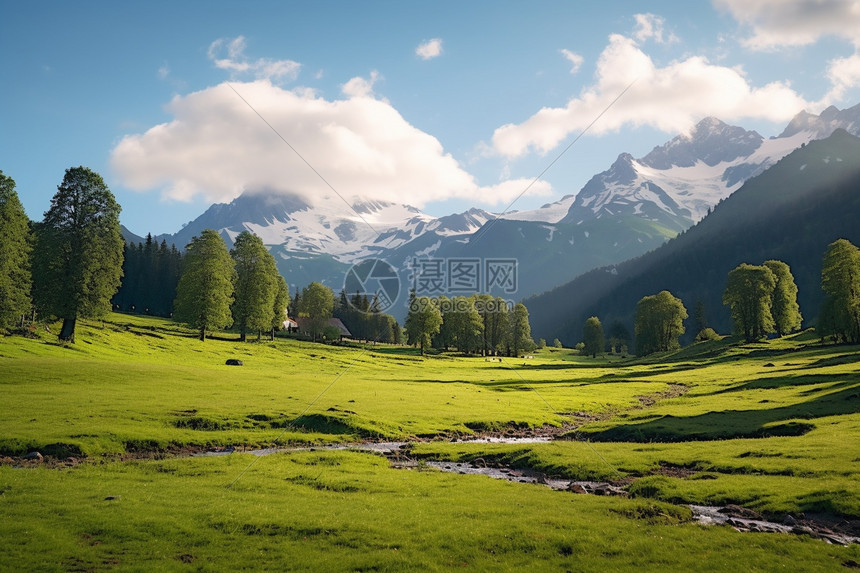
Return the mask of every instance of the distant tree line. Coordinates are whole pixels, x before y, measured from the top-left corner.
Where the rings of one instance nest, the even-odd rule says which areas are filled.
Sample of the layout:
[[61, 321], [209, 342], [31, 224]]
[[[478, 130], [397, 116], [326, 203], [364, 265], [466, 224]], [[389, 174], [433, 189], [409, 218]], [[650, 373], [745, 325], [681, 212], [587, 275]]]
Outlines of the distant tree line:
[[522, 352], [532, 351], [538, 345], [532, 340], [527, 308], [521, 302], [510, 308], [508, 302], [501, 298], [485, 294], [449, 298], [444, 296], [434, 298], [417, 296], [412, 291], [409, 301], [409, 308], [405, 326], [408, 343], [419, 347], [423, 355], [428, 346], [445, 351], [454, 348], [465, 354], [500, 355], [517, 356]]
[[[782, 336], [801, 329], [802, 317], [797, 299], [798, 289], [789, 266], [781, 260], [767, 260], [761, 266], [742, 263], [728, 273], [727, 285], [723, 293], [723, 303], [730, 308], [735, 333], [749, 342], [771, 335]], [[838, 342], [855, 343], [860, 342], [860, 250], [845, 239], [839, 239], [829, 245], [824, 255], [821, 286], [826, 295], [820, 314], [818, 330], [822, 338], [829, 337]], [[679, 337], [685, 333], [684, 322], [689, 316], [681, 300], [667, 291], [662, 291], [656, 295], [643, 297], [637, 305], [635, 317], [636, 354], [643, 355], [680, 348]], [[584, 354], [595, 356], [605, 350], [604, 332], [599, 318], [592, 316], [584, 323], [582, 349]], [[698, 331], [696, 342], [719, 337], [707, 324], [703, 308], [697, 303], [695, 321]], [[619, 329], [615, 344], [624, 342], [624, 332]]]
[[123, 245], [123, 278], [119, 289], [112, 299], [112, 304], [115, 310], [166, 317], [172, 316], [177, 286], [181, 275], [183, 254], [173, 245], [169, 247], [164, 239], [159, 245], [148, 233], [144, 242], [137, 243], [129, 242]]

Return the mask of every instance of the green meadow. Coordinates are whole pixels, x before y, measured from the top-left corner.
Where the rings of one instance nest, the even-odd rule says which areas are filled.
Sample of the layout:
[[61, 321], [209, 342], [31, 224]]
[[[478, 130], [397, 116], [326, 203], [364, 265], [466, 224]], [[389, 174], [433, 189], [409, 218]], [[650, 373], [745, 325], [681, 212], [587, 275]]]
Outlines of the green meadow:
[[[0, 539], [0, 570], [186, 570], [265, 569], [294, 570], [651, 570], [769, 570], [828, 571], [860, 566], [859, 545], [839, 546], [803, 535], [738, 532], [727, 526], [705, 526], [694, 522], [687, 504], [741, 505], [778, 521], [787, 515], [847, 522], [860, 521], [860, 347], [822, 345], [812, 332], [751, 345], [728, 339], [697, 344], [674, 353], [641, 360], [583, 357], [570, 350], [543, 349], [530, 358], [495, 361], [449, 354], [421, 357], [413, 349], [389, 346], [337, 347], [284, 339], [239, 344], [229, 332], [204, 342], [169, 320], [113, 314], [102, 322], [84, 321], [72, 346], [60, 346], [49, 332], [0, 340]], [[630, 498], [593, 496], [431, 469], [424, 460], [463, 461], [535, 470], [552, 477], [623, 482]], [[328, 449], [324, 445], [388, 440], [407, 441], [412, 468], [395, 469], [382, 454]], [[541, 431], [561, 438], [548, 443], [467, 443], [461, 439], [487, 433], [520, 435]], [[241, 450], [268, 446], [303, 447], [260, 457]], [[192, 458], [191, 453], [234, 446], [234, 454]], [[22, 459], [33, 450], [46, 455], [43, 462]], [[244, 367], [225, 366], [227, 358], [240, 358]]]

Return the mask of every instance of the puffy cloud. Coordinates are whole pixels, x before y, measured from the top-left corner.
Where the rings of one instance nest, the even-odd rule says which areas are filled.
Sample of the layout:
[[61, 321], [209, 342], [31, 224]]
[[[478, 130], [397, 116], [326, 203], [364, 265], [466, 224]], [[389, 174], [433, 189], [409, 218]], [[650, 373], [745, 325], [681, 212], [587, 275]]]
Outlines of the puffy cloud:
[[659, 44], [667, 44], [677, 42], [678, 38], [673, 34], [664, 35], [664, 27], [665, 21], [662, 17], [649, 13], [644, 14], [635, 14], [634, 18], [636, 22], [633, 37], [640, 42], [644, 42], [645, 40], [652, 39]]
[[[467, 198], [489, 204], [509, 203], [531, 183], [527, 180], [510, 180], [491, 186], [480, 186], [443, 147], [437, 139], [411, 125], [387, 102], [372, 96], [373, 75], [370, 80], [351, 80], [343, 86], [344, 99], [329, 101], [306, 89], [285, 90], [266, 79], [242, 83], [222, 84], [173, 99], [166, 108], [174, 119], [142, 133], [124, 137], [112, 151], [111, 166], [125, 186], [138, 191], [160, 189], [165, 197], [184, 202], [199, 194], [211, 201], [227, 202], [245, 191], [276, 190], [300, 194], [310, 202], [326, 196], [336, 199], [320, 175], [347, 200], [360, 197], [410, 203], [419, 207], [429, 202], [454, 198]], [[543, 181], [529, 189], [529, 194], [547, 194], [551, 187]], [[307, 162], [298, 157], [271, 129], [275, 129]], [[243, 99], [272, 127], [266, 126]]]
[[752, 27], [752, 36], [745, 41], [746, 46], [756, 49], [772, 49], [784, 46], [799, 46], [811, 44], [817, 41], [820, 37], [830, 35], [846, 38], [860, 47], [860, 0], [714, 0], [715, 6], [726, 10], [738, 21]]
[[642, 126], [648, 125], [669, 133], [686, 132], [703, 117], [715, 116], [729, 122], [743, 118], [760, 118], [775, 121], [786, 121], [810, 105], [787, 84], [776, 82], [759, 87], [752, 87], [741, 70], [712, 64], [704, 57], [697, 56], [675, 61], [659, 68], [632, 38], [616, 34], [609, 37], [609, 43], [598, 58], [595, 82], [569, 101], [565, 107], [542, 109], [520, 124], [507, 124], [495, 130], [491, 141], [495, 153], [510, 157], [521, 156], [532, 150], [542, 153], [552, 150], [570, 134], [584, 129], [600, 114], [632, 83], [630, 90], [608, 110], [591, 129], [591, 133], [599, 134], [620, 129], [624, 125]]
[[560, 52], [571, 64], [570, 74], [576, 74], [579, 70], [584, 60], [582, 56], [569, 50], [565, 49], [561, 49]]
[[[246, 42], [242, 35], [232, 39], [223, 38], [216, 40], [210, 44], [207, 55], [217, 68], [229, 71], [235, 75], [251, 74], [258, 79], [269, 79], [275, 81], [286, 81], [293, 80], [297, 77], [302, 65], [292, 60], [274, 60], [266, 58], [260, 58], [251, 62], [245, 55]], [[226, 57], [221, 57], [226, 52]]]
[[369, 80], [361, 77], [355, 77], [351, 79], [342, 86], [342, 93], [349, 97], [369, 97], [373, 95], [373, 86], [379, 78], [379, 75], [377, 71], [372, 71]]
[[430, 40], [422, 43], [415, 49], [416, 56], [417, 55], [424, 60], [429, 60], [437, 57], [442, 54], [442, 40], [438, 38], [434, 38]]
[[828, 102], [841, 100], [849, 88], [860, 86], [860, 52], [855, 52], [852, 56], [832, 60], [828, 66], [827, 75], [831, 82], [832, 86], [825, 99]]

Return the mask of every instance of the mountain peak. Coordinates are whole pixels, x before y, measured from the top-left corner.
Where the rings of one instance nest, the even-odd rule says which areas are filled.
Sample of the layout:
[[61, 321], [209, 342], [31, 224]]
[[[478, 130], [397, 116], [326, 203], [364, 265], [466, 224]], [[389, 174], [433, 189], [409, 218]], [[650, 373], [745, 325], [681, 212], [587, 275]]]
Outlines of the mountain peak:
[[758, 148], [764, 138], [755, 131], [748, 131], [740, 127], [729, 125], [714, 117], [707, 117], [699, 122], [688, 135], [679, 135], [663, 145], [656, 147], [639, 161], [644, 165], [658, 169], [668, 169], [673, 166], [684, 167], [692, 167], [700, 160], [710, 166], [748, 156]]
[[860, 103], [850, 108], [840, 110], [832, 105], [823, 110], [820, 115], [812, 114], [804, 110], [795, 115], [784, 130], [778, 137], [789, 137], [804, 131], [810, 132], [813, 139], [823, 139], [828, 137], [838, 128], [842, 128], [853, 134], [860, 134]]

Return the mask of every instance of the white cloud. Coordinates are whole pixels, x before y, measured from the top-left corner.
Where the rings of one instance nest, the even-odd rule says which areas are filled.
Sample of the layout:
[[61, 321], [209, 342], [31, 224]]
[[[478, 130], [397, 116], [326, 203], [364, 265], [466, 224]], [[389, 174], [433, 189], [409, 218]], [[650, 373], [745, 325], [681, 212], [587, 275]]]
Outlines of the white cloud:
[[576, 97], [571, 98], [565, 107], [542, 109], [522, 123], [505, 125], [495, 130], [492, 139], [493, 150], [498, 154], [509, 157], [521, 156], [532, 150], [545, 153], [555, 148], [570, 134], [585, 129], [631, 82], [635, 82], [628, 92], [610, 108], [591, 129], [590, 133], [598, 134], [617, 130], [626, 125], [640, 126], [648, 125], [669, 133], [686, 132], [703, 117], [715, 116], [728, 122], [749, 117], [783, 122], [810, 105], [786, 83], [775, 82], [759, 87], [751, 86], [742, 70], [712, 64], [706, 58], [697, 56], [671, 62], [664, 67], [658, 67], [633, 39], [620, 35], [612, 35], [597, 62], [596, 80]]
[[643, 14], [634, 14], [636, 25], [634, 29], [633, 37], [640, 42], [644, 42], [645, 40], [652, 39], [659, 44], [668, 44], [677, 42], [678, 38], [673, 34], [664, 35], [664, 27], [665, 21], [662, 17], [649, 13]]
[[373, 86], [379, 78], [379, 75], [377, 71], [372, 71], [369, 80], [361, 77], [355, 77], [351, 79], [342, 86], [342, 93], [349, 97], [374, 97]]
[[842, 100], [845, 93], [849, 88], [860, 86], [860, 52], [855, 52], [852, 56], [831, 60], [828, 65], [827, 75], [831, 82], [832, 87], [825, 98], [826, 103]]
[[[276, 82], [293, 80], [297, 77], [302, 65], [292, 60], [274, 60], [266, 58], [261, 58], [251, 61], [245, 55], [246, 42], [242, 35], [232, 39], [223, 38], [216, 40], [210, 44], [207, 55], [217, 68], [227, 70], [237, 76], [249, 74], [258, 79], [268, 79]], [[226, 52], [226, 57], [221, 57]]]
[[571, 74], [576, 74], [579, 70], [584, 60], [582, 56], [569, 50], [565, 49], [561, 49], [560, 52], [572, 65], [570, 71]]
[[766, 50], [787, 46], [800, 46], [812, 44], [823, 36], [836, 36], [846, 38], [860, 48], [860, 0], [713, 0], [716, 7], [727, 10], [738, 22], [752, 27], [752, 36], [743, 43], [754, 49]]
[[422, 43], [415, 49], [416, 56], [417, 55], [424, 60], [429, 60], [437, 57], [442, 54], [442, 40], [438, 38], [435, 38]]
[[170, 73], [170, 70], [167, 64], [163, 64], [157, 71], [157, 75], [159, 79], [163, 80], [167, 79]]
[[[505, 181], [493, 186], [480, 186], [442, 146], [436, 138], [410, 125], [388, 102], [372, 97], [373, 76], [368, 80], [351, 80], [342, 87], [346, 99], [329, 101], [306, 89], [285, 90], [266, 79], [251, 82], [223, 84], [174, 98], [166, 108], [174, 119], [142, 133], [124, 137], [111, 152], [111, 166], [124, 186], [141, 191], [160, 189], [164, 197], [185, 202], [199, 195], [211, 201], [228, 201], [245, 191], [276, 190], [300, 194], [313, 203], [316, 198], [332, 194], [324, 182], [232, 91], [231, 86], [345, 198], [373, 198], [417, 205], [453, 198], [465, 198], [493, 205], [512, 201], [531, 183], [523, 179]], [[541, 181], [529, 190], [530, 195], [550, 193], [550, 184]]]

